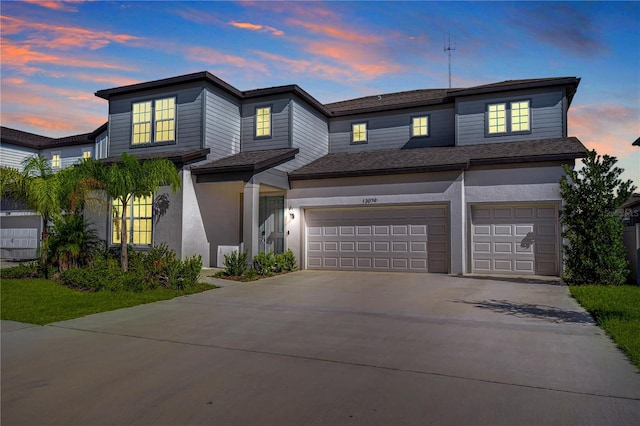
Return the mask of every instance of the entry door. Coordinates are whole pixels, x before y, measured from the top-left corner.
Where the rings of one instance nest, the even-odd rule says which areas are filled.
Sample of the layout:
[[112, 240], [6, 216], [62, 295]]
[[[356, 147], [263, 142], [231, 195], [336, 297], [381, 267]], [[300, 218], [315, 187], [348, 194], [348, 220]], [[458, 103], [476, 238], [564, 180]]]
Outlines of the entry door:
[[284, 252], [284, 196], [261, 196], [259, 202], [259, 251], [263, 251], [268, 252], [272, 251], [276, 254]]

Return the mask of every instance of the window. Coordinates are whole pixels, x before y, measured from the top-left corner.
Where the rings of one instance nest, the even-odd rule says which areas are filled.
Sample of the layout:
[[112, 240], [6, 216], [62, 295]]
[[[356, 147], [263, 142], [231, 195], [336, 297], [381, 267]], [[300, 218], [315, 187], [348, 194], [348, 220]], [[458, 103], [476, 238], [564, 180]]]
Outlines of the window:
[[266, 137], [271, 135], [271, 107], [265, 107], [261, 108], [256, 108], [256, 137]]
[[133, 138], [132, 143], [134, 144], [151, 143], [151, 101], [145, 102], [137, 103], [133, 104]]
[[493, 134], [506, 133], [506, 105], [503, 103], [499, 104], [493, 104], [488, 106], [488, 133]]
[[51, 163], [51, 167], [54, 168], [60, 168], [61, 166], [61, 156], [59, 152], [57, 153], [52, 153]]
[[166, 98], [153, 101], [138, 102], [132, 105], [133, 122], [132, 141], [133, 145], [154, 143], [171, 142], [175, 140], [175, 98]]
[[530, 131], [529, 108], [529, 101], [519, 101], [517, 102], [511, 102], [511, 132], [525, 131]]
[[428, 116], [421, 117], [412, 117], [412, 137], [428, 136]]
[[530, 121], [530, 100], [512, 101], [509, 104], [505, 103], [489, 104], [487, 108], [487, 135], [505, 134], [519, 132], [528, 132], [531, 130]]
[[367, 143], [367, 123], [358, 123], [356, 124], [352, 124], [352, 143]]
[[91, 152], [91, 150], [84, 150], [83, 153], [82, 159], [83, 157], [83, 159], [87, 159], [92, 157]]
[[161, 142], [172, 141], [176, 138], [174, 137], [175, 111], [175, 98], [167, 98], [169, 99], [155, 100], [155, 142]]
[[[152, 245], [153, 196], [147, 197], [136, 197], [131, 200], [128, 205], [125, 212], [125, 221], [127, 229], [127, 244], [138, 245]], [[122, 204], [117, 200], [113, 200], [113, 206], [112, 229], [112, 244], [121, 244], [120, 234], [121, 228]]]

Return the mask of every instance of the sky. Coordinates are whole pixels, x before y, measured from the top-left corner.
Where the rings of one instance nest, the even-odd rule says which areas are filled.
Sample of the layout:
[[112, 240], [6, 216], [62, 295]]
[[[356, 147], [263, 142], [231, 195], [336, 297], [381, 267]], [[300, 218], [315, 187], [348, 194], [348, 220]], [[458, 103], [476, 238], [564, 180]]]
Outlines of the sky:
[[228, 2], [208, 1], [183, 2], [135, 1], [1, 1], [0, 5], [1, 65], [0, 119], [1, 125], [47, 136], [60, 137], [92, 131], [108, 120], [108, 102], [93, 95], [99, 90], [207, 70], [240, 90], [297, 84], [322, 103], [407, 90], [448, 87], [448, 56], [444, 49], [450, 34], [452, 87], [466, 87], [513, 79], [574, 76], [582, 79], [568, 113], [568, 134], [579, 138], [589, 149], [617, 157], [625, 179], [631, 179], [640, 188], [640, 148], [630, 146], [640, 135], [640, 2], [504, 2], [360, 1], [303, 2], [259, 1]]

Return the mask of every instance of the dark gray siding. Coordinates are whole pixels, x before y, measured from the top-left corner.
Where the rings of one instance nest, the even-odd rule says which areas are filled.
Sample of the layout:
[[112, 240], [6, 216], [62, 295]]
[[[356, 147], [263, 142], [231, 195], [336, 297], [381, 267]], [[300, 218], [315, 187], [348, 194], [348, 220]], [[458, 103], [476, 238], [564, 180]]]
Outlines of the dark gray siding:
[[[275, 149], [287, 148], [291, 147], [290, 116], [290, 110], [291, 96], [284, 98], [268, 98], [257, 100], [252, 100], [243, 104], [242, 109], [242, 120], [241, 151], [253, 151]], [[272, 120], [272, 132], [271, 137], [261, 138], [255, 138], [255, 118], [256, 108], [271, 106]]]
[[240, 128], [241, 124], [240, 111], [240, 102], [231, 96], [214, 87], [208, 87], [205, 91], [205, 120], [204, 124], [205, 140], [205, 146], [211, 149], [208, 159], [212, 160], [226, 157], [234, 154], [240, 152]]
[[15, 169], [22, 170], [22, 162], [27, 158], [37, 155], [38, 151], [35, 149], [9, 144], [2, 144], [0, 147], [0, 157], [1, 165], [4, 166], [11, 167]]
[[[330, 152], [351, 152], [375, 150], [424, 147], [435, 146], [454, 146], [455, 115], [453, 105], [443, 107], [419, 108], [395, 112], [387, 112], [344, 117], [330, 119]], [[429, 115], [429, 137], [411, 138], [411, 127], [412, 117]], [[351, 124], [361, 122], [367, 122], [368, 140], [366, 144], [351, 144]]]
[[[560, 89], [546, 90], [524, 91], [501, 94], [476, 96], [456, 100], [457, 122], [456, 145], [463, 145], [487, 143], [494, 143], [526, 140], [565, 137], [564, 122], [564, 91]], [[531, 117], [531, 133], [497, 136], [485, 136], [485, 112], [487, 103], [506, 102], [530, 99]]]
[[303, 101], [297, 97], [291, 102], [292, 116], [292, 147], [299, 148], [299, 152], [294, 160], [288, 162], [278, 167], [281, 170], [289, 172], [309, 163], [327, 154], [329, 145], [328, 124], [327, 118]]
[[[139, 149], [148, 152], [172, 152], [178, 149], [198, 149], [203, 146], [202, 123], [203, 99], [203, 86], [196, 84], [190, 84], [168, 88], [151, 90], [132, 95], [125, 95], [110, 100], [109, 133], [109, 156], [118, 156], [123, 152], [134, 152]], [[177, 114], [176, 127], [177, 140], [175, 144], [143, 146], [131, 146], [132, 120], [132, 103], [142, 101], [159, 99], [167, 97], [176, 97]]]

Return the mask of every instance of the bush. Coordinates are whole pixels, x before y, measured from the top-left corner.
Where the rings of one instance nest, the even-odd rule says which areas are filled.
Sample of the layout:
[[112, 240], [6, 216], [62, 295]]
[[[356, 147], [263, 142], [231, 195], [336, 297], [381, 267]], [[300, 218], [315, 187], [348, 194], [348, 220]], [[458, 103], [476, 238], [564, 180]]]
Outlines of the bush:
[[69, 287], [91, 291], [120, 291], [124, 290], [135, 291], [142, 291], [161, 287], [176, 290], [185, 290], [197, 284], [202, 266], [202, 259], [200, 255], [191, 256], [182, 261], [178, 259], [174, 251], [169, 249], [164, 243], [153, 247], [148, 253], [133, 252], [130, 258], [130, 269], [127, 273], [121, 270], [118, 260], [110, 256], [96, 256], [92, 265], [88, 267], [64, 271], [60, 277], [61, 281]]
[[253, 259], [253, 268], [257, 274], [262, 276], [269, 275], [274, 272], [274, 269], [276, 262], [272, 251], [266, 253], [263, 251], [256, 255]]
[[18, 266], [11, 267], [0, 270], [0, 278], [5, 279], [35, 278], [42, 277], [43, 275], [41, 271], [37, 262], [31, 262], [25, 264], [21, 262]]
[[247, 271], [247, 261], [248, 255], [247, 251], [241, 254], [238, 253], [238, 251], [234, 251], [229, 254], [224, 256], [224, 262], [225, 268], [224, 275], [234, 277], [239, 277], [244, 275]]

